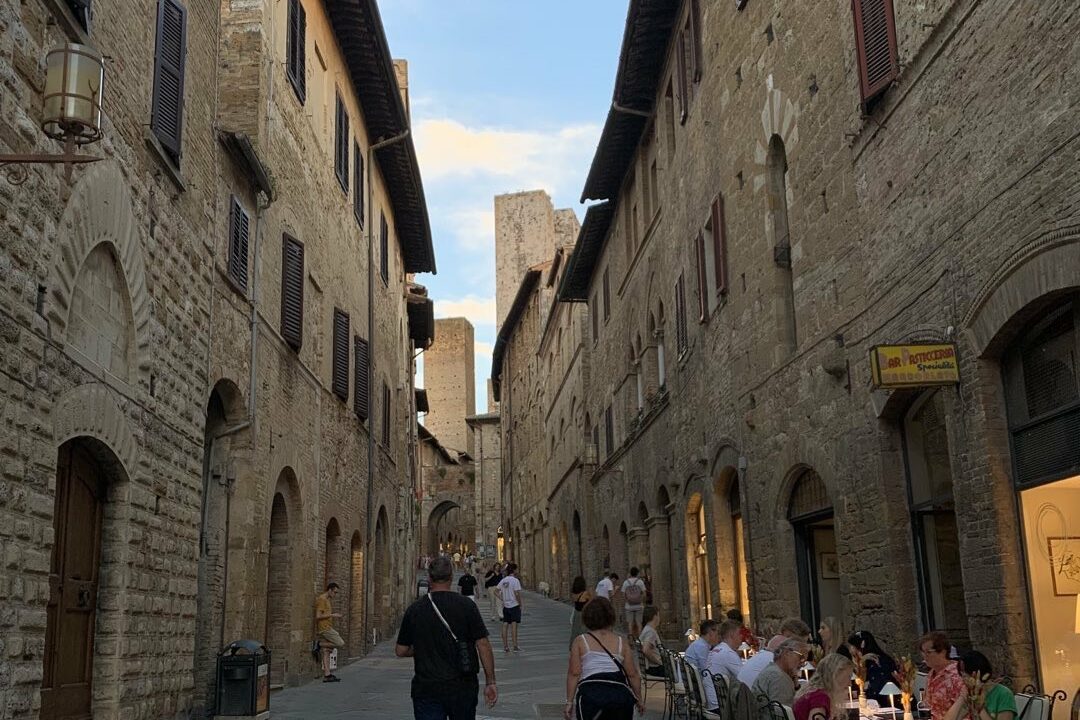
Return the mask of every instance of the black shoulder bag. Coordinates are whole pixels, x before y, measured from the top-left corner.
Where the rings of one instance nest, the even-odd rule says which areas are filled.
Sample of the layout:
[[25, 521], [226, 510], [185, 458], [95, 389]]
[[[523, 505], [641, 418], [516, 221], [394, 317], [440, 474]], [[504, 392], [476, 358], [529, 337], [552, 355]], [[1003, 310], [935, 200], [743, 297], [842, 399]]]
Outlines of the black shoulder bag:
[[436, 614], [449, 633], [454, 643], [455, 651], [455, 667], [461, 674], [466, 675], [476, 673], [478, 669], [473, 666], [470, 650], [470, 643], [458, 639], [448, 623], [434, 602], [431, 593], [427, 597]]

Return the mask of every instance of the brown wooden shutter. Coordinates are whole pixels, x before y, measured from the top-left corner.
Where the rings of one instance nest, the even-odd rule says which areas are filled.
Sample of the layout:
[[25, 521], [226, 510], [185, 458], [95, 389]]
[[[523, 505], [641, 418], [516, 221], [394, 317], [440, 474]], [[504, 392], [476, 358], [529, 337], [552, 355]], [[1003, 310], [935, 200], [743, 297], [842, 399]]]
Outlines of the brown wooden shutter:
[[349, 382], [348, 373], [349, 365], [348, 342], [350, 330], [350, 317], [347, 313], [335, 307], [333, 317], [333, 343], [332, 392], [343, 401], [347, 399]]
[[380, 212], [380, 274], [384, 283], [388, 283], [389, 273], [388, 240], [388, 225], [384, 214]]
[[248, 286], [248, 252], [250, 225], [250, 219], [235, 197], [231, 196], [230, 225], [227, 266], [227, 274], [240, 289], [246, 291]]
[[298, 352], [302, 346], [303, 332], [304, 285], [304, 246], [286, 233], [283, 237], [283, 245], [281, 301], [281, 333], [287, 344]]
[[697, 259], [699, 294], [699, 322], [705, 323], [708, 319], [708, 312], [709, 304], [705, 246], [703, 232], [699, 231], [695, 241], [695, 251]]
[[728, 292], [727, 248], [724, 206], [724, 200], [722, 195], [717, 195], [712, 206], [712, 225], [714, 249], [714, 265], [717, 297], [724, 295]]
[[604, 308], [603, 309], [603, 316], [605, 321], [609, 320], [611, 303], [610, 292], [609, 272], [606, 267], [605, 269], [602, 282]]
[[610, 404], [605, 410], [605, 430], [606, 456], [610, 456], [614, 449], [614, 430], [612, 406]]
[[677, 349], [680, 354], [688, 347], [686, 307], [685, 298], [685, 278], [681, 273], [675, 285], [675, 297], [676, 331]]
[[151, 128], [163, 148], [178, 162], [181, 156], [185, 61], [186, 55], [186, 9], [174, 0], [159, 0], [154, 83], [152, 102]]
[[700, 5], [700, 0], [690, 0], [689, 23], [689, 28], [691, 40], [690, 49], [692, 58], [691, 69], [693, 82], [699, 82], [703, 74], [702, 39], [702, 23]]
[[676, 51], [677, 55], [677, 83], [680, 114], [680, 123], [685, 122], [688, 116], [688, 111], [689, 101], [688, 94], [687, 71], [686, 57], [687, 49], [685, 32], [680, 31], [678, 35]]
[[359, 144], [354, 144], [354, 196], [353, 201], [354, 211], [354, 215], [361, 228], [363, 228], [364, 222], [364, 204], [365, 200], [364, 195], [365, 190], [364, 167], [363, 155]]
[[899, 75], [895, 20], [892, 0], [852, 0], [861, 95], [864, 105], [885, 90]]
[[286, 73], [301, 103], [306, 100], [306, 13], [300, 0], [289, 0], [288, 11]]
[[370, 394], [369, 385], [369, 352], [367, 340], [355, 335], [354, 340], [354, 411], [361, 421], [366, 421], [369, 415]]
[[339, 93], [336, 97], [336, 124], [335, 147], [335, 173], [342, 189], [347, 195], [349, 184], [348, 170], [349, 118], [345, 105]]
[[382, 391], [382, 444], [389, 449], [390, 439], [391, 415], [391, 392], [389, 387], [383, 382]]

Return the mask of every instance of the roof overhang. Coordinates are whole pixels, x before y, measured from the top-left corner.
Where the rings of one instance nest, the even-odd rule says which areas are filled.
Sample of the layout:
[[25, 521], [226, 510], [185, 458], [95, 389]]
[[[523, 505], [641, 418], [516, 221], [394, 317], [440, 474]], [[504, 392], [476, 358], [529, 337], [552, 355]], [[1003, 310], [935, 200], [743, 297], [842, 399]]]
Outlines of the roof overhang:
[[250, 139], [245, 133], [222, 130], [219, 134], [219, 139], [235, 162], [241, 166], [256, 190], [265, 194], [271, 203], [274, 199], [273, 187], [268, 169], [258, 156], [256, 149]]
[[607, 201], [593, 205], [588, 208], [573, 252], [570, 256], [558, 290], [558, 300], [566, 302], [587, 302], [589, 289], [597, 260], [602, 250], [614, 218], [615, 206], [613, 202]]
[[433, 343], [435, 335], [435, 329], [432, 300], [426, 297], [410, 294], [406, 298], [409, 329], [409, 336], [417, 348], [426, 349]]
[[407, 273], [436, 272], [436, 268], [429, 217], [408, 116], [401, 95], [394, 66], [376, 0], [324, 0], [335, 36], [344, 56], [353, 86], [362, 107], [366, 127], [372, 144], [400, 138], [375, 150], [375, 156], [386, 182], [393, 211], [394, 222]]
[[631, 0], [628, 10], [612, 103], [580, 201], [616, 199], [643, 133], [652, 115], [669, 43], [683, 0]]
[[530, 269], [525, 274], [508, 314], [500, 327], [493, 352], [491, 376], [493, 393], [495, 401], [501, 401], [501, 379], [503, 362], [507, 345], [525, 309], [534, 290], [541, 279], [542, 273], [541, 269]]

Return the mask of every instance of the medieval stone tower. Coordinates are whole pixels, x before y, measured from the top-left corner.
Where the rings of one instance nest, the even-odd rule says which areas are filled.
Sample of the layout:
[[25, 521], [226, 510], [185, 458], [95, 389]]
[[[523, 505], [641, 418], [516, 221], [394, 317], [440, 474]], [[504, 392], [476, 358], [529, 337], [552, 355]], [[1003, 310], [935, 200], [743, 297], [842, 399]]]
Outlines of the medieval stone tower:
[[496, 196], [494, 201], [496, 233], [497, 323], [500, 328], [512, 304], [520, 283], [529, 267], [553, 259], [557, 247], [575, 244], [580, 225], [573, 209], [555, 209], [549, 195], [543, 189]]
[[467, 318], [442, 318], [435, 321], [437, 341], [424, 355], [424, 380], [427, 391], [430, 410], [425, 417], [424, 425], [445, 448], [473, 453], [473, 442], [465, 418], [475, 413], [475, 371], [474, 328]]

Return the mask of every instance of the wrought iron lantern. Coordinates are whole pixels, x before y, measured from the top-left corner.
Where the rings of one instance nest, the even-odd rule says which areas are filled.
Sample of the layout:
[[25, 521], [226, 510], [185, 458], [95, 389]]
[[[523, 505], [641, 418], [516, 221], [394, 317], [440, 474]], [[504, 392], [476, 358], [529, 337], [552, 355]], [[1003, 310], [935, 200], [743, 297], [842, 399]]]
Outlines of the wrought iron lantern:
[[57, 155], [43, 155], [25, 154], [0, 155], [0, 168], [6, 167], [7, 180], [17, 186], [28, 179], [26, 164], [64, 164], [69, 181], [72, 165], [94, 162], [102, 158], [76, 154], [75, 148], [101, 140], [102, 95], [104, 80], [104, 58], [94, 49], [85, 45], [69, 43], [53, 49], [46, 55], [46, 76], [43, 106], [42, 130], [47, 136], [64, 143], [64, 153]]

